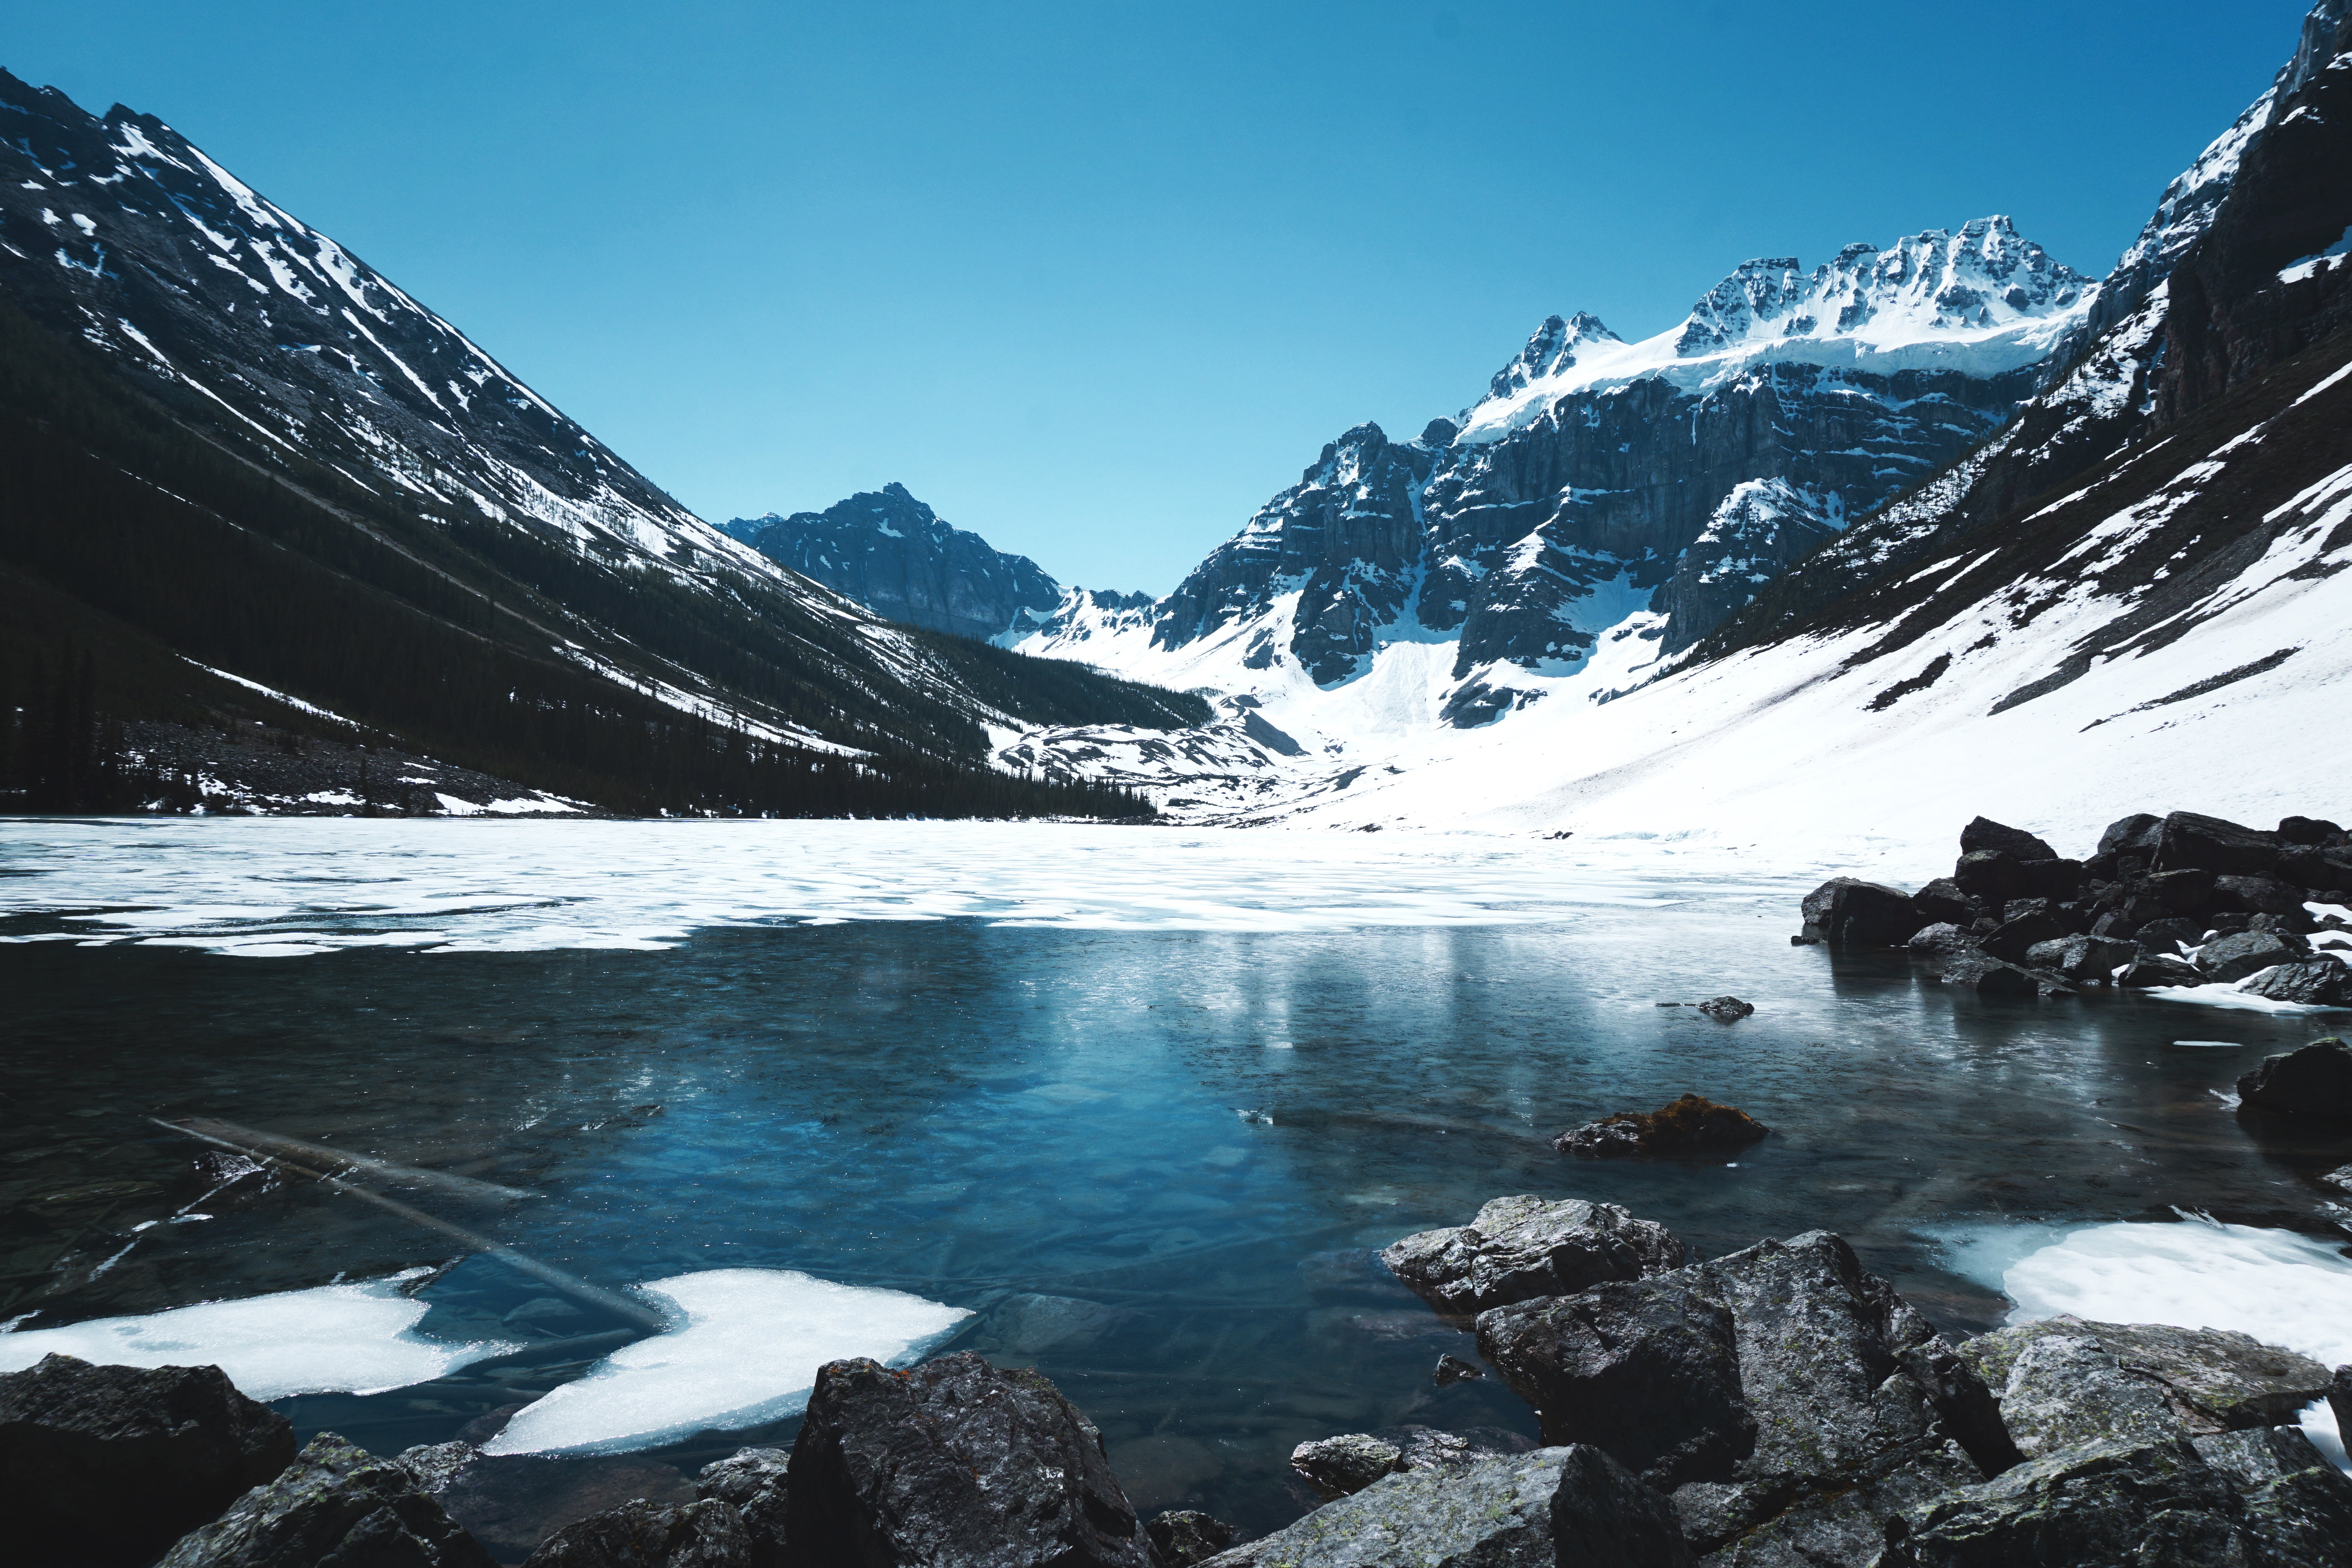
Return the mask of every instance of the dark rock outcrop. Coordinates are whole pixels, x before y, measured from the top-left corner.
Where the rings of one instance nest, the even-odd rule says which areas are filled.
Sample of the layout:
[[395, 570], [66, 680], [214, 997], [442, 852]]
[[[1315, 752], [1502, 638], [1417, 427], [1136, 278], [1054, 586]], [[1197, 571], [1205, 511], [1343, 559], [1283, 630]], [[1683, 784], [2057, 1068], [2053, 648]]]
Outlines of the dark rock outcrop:
[[1944, 984], [1989, 995], [2034, 996], [2069, 994], [2073, 989], [2055, 975], [2039, 973], [2000, 959], [1977, 948], [1952, 952], [1939, 977]]
[[2108, 984], [2117, 971], [2135, 962], [2138, 954], [2134, 943], [2087, 935], [2072, 935], [2039, 943], [2027, 951], [2024, 963], [2030, 967], [2060, 974], [2075, 983]]
[[1984, 850], [2000, 851], [2020, 861], [2045, 861], [2057, 858], [2057, 853], [2042, 839], [2023, 830], [2005, 826], [1979, 816], [1964, 826], [1960, 834], [1959, 846], [1963, 855]]
[[2043, 900], [2032, 900], [2024, 910], [2007, 919], [1981, 938], [1979, 944], [1986, 954], [2008, 963], [2023, 965], [2033, 946], [2069, 935], [2061, 921], [2049, 911]]
[[2189, 960], [2174, 954], [2142, 952], [2117, 980], [2119, 986], [2143, 988], [2199, 985], [2206, 979]]
[[1912, 895], [1892, 887], [1852, 878], [1835, 878], [1821, 885], [1802, 900], [1801, 910], [1805, 926], [1833, 946], [1900, 946], [1926, 921]]
[[775, 1448], [744, 1447], [730, 1457], [706, 1465], [695, 1479], [698, 1500], [715, 1500], [732, 1507], [740, 1517], [746, 1538], [751, 1568], [781, 1568], [787, 1559], [785, 1524], [788, 1498], [786, 1482], [789, 1451]]
[[100, 1565], [143, 1564], [194, 1527], [211, 1521], [247, 1489], [269, 1480], [293, 1460], [296, 1450], [289, 1420], [241, 1394], [216, 1366], [132, 1368], [52, 1354], [29, 1369], [0, 1376], [0, 1494], [8, 1498], [9, 1553], [35, 1564], [62, 1555]]
[[329, 1432], [313, 1439], [277, 1478], [248, 1491], [215, 1521], [184, 1536], [163, 1559], [161, 1568], [494, 1568], [494, 1558], [453, 1520], [400, 1462], [376, 1458]]
[[2352, 1119], [2352, 1046], [2332, 1036], [2312, 1043], [2294, 1052], [2268, 1057], [2260, 1066], [2240, 1078], [2237, 1086], [2242, 1103], [2250, 1108], [2284, 1114], [2332, 1120]]
[[2333, 956], [2323, 956], [2285, 963], [2245, 980], [2240, 988], [2247, 994], [2276, 1001], [2305, 1005], [2333, 1007], [2352, 1004], [2352, 971]]
[[2217, 875], [2263, 876], [2274, 870], [2280, 844], [2276, 834], [2197, 814], [2176, 811], [2163, 819], [2152, 853], [2150, 870], [2159, 872], [2192, 868]]
[[787, 1474], [786, 1532], [793, 1563], [817, 1565], [953, 1562], [988, 1568], [1053, 1564], [1055, 1568], [1148, 1568], [1149, 1538], [1109, 1468], [1097, 1430], [1045, 1378], [1032, 1372], [995, 1368], [971, 1352], [955, 1352], [902, 1372], [866, 1359], [833, 1362], [820, 1368]]
[[1977, 947], [1977, 937], [1966, 926], [1949, 922], [1938, 922], [1923, 928], [1910, 938], [1906, 945], [1913, 952], [1929, 953], [1948, 953]]
[[2224, 1476], [2206, 1465], [2186, 1438], [2154, 1444], [2086, 1443], [2059, 1449], [1981, 1484], [1963, 1489], [1905, 1517], [1881, 1562], [1887, 1568], [2222, 1568], [2252, 1563], [2237, 1495]]
[[1208, 1559], [1213, 1568], [1370, 1568], [1382, 1564], [1411, 1564], [1412, 1568], [1694, 1568], [1695, 1559], [1666, 1501], [1596, 1447], [1548, 1447], [1522, 1456], [1487, 1458], [1457, 1468], [1400, 1473], [1306, 1516], [1283, 1531]]
[[1963, 927], [1972, 923], [1978, 911], [1954, 879], [1943, 878], [1929, 882], [1912, 896], [1914, 910], [1918, 918], [1928, 925], [1948, 923]]
[[2239, 1493], [2246, 1531], [2256, 1544], [2260, 1563], [2283, 1568], [2318, 1563], [2338, 1568], [2352, 1563], [2352, 1482], [2295, 1426], [2268, 1426], [2198, 1437], [2191, 1443], [2200, 1458]]
[[1444, 1387], [1463, 1382], [1483, 1379], [1485, 1375], [1483, 1369], [1450, 1354], [1441, 1354], [1433, 1374], [1433, 1380], [1436, 1386]]
[[1407, 1468], [1400, 1447], [1370, 1434], [1356, 1433], [1304, 1442], [1293, 1449], [1289, 1467], [1326, 1500], [1352, 1495], [1389, 1475], [1403, 1472]]
[[1720, 995], [1696, 1005], [1699, 1012], [1721, 1023], [1733, 1023], [1753, 1015], [1757, 1009], [1753, 1005], [1735, 996]]
[[1654, 1113], [1621, 1112], [1605, 1119], [1563, 1131], [1553, 1140], [1555, 1149], [1586, 1158], [1632, 1154], [1690, 1154], [1727, 1152], [1767, 1137], [1771, 1130], [1737, 1108], [1687, 1093]]
[[2217, 938], [2200, 949], [2193, 962], [2209, 983], [2231, 984], [2276, 965], [2295, 962], [2306, 954], [2308, 946], [2298, 946], [2273, 932], [2250, 931]]
[[562, 1527], [542, 1542], [527, 1560], [526, 1568], [750, 1568], [754, 1561], [749, 1534], [738, 1511], [727, 1502], [708, 1499], [684, 1504], [657, 1504], [640, 1499]]
[[1150, 1544], [1153, 1568], [1192, 1568], [1233, 1545], [1237, 1532], [1234, 1527], [1198, 1510], [1168, 1510], [1145, 1522]]
[[1465, 1316], [1509, 1302], [1580, 1290], [1602, 1280], [1636, 1279], [1682, 1267], [1685, 1258], [1685, 1246], [1665, 1228], [1612, 1205], [1522, 1195], [1493, 1199], [1465, 1226], [1423, 1232], [1404, 1237], [1383, 1250], [1380, 1258], [1396, 1277], [1441, 1312]]
[[[2308, 1358], [2236, 1331], [2150, 1324], [2117, 1324], [2063, 1317], [1995, 1330], [1960, 1344], [1958, 1352], [1994, 1391], [2006, 1402], [2024, 1392], [2018, 1371], [2027, 1352], [2047, 1343], [2094, 1346], [2112, 1362], [2114, 1370], [2152, 1395], [2157, 1405], [2189, 1436], [2293, 1422], [2302, 1408], [2326, 1394], [2328, 1371]], [[2025, 1397], [2080, 1406], [2083, 1419], [2097, 1419], [2097, 1410], [2073, 1389], [2079, 1381], [2044, 1372], [2032, 1374], [2041, 1390]], [[2029, 1447], [2024, 1433], [2017, 1433], [2021, 1447]]]

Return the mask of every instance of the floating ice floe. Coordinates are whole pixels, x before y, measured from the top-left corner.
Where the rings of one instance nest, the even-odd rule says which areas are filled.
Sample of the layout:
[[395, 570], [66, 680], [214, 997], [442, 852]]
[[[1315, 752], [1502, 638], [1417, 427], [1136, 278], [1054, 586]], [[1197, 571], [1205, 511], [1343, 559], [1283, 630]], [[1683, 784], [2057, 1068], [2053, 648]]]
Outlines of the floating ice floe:
[[819, 1366], [830, 1361], [861, 1355], [898, 1365], [917, 1359], [972, 1314], [965, 1310], [898, 1291], [835, 1283], [793, 1271], [736, 1268], [677, 1276], [637, 1288], [675, 1319], [667, 1331], [625, 1347], [517, 1414], [484, 1451], [494, 1454], [610, 1451], [641, 1448], [702, 1431], [740, 1429], [791, 1416], [804, 1407]]
[[519, 1345], [494, 1342], [443, 1342], [414, 1331], [428, 1307], [402, 1294], [398, 1286], [424, 1271], [412, 1271], [388, 1279], [323, 1287], [184, 1307], [142, 1316], [98, 1319], [56, 1328], [0, 1331], [0, 1372], [22, 1370], [56, 1352], [94, 1363], [137, 1366], [217, 1364], [243, 1394], [260, 1401], [325, 1392], [376, 1393], [439, 1378], [475, 1362], [519, 1349]]
[[[2088, 1320], [2234, 1330], [2304, 1353], [2331, 1368], [2352, 1362], [2352, 1263], [2326, 1240], [2277, 1229], [2221, 1223], [2200, 1217], [2168, 1223], [2126, 1222], [2088, 1226], [2070, 1232], [2042, 1232], [2043, 1243], [2021, 1253], [2001, 1244], [2002, 1232], [1986, 1233], [1955, 1250], [1961, 1270], [2001, 1289], [2015, 1304], [2011, 1320], [2025, 1322], [2067, 1314]], [[2342, 1465], [2346, 1454], [2328, 1407], [2321, 1402], [2305, 1413], [2304, 1429]]]

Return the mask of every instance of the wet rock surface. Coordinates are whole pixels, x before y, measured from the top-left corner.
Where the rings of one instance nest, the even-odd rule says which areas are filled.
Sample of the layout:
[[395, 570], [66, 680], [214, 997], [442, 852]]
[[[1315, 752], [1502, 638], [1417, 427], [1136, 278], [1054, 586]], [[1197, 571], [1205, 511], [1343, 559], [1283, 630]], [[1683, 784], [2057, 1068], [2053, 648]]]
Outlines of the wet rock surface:
[[1146, 1522], [1153, 1568], [1192, 1568], [1233, 1545], [1237, 1532], [1232, 1526], [1198, 1510], [1171, 1510], [1160, 1513]]
[[162, 1559], [163, 1568], [493, 1568], [494, 1559], [397, 1461], [376, 1458], [327, 1432], [312, 1440], [278, 1477], [240, 1497], [219, 1519], [184, 1536]]
[[1467, 1316], [1507, 1302], [1576, 1291], [1603, 1280], [1635, 1279], [1681, 1267], [1686, 1258], [1684, 1245], [1662, 1226], [1636, 1218], [1622, 1207], [1574, 1199], [1549, 1201], [1530, 1194], [1493, 1199], [1465, 1226], [1419, 1233], [1394, 1243], [1379, 1255], [1391, 1272], [1441, 1312]]
[[749, 1537], [740, 1516], [731, 1505], [714, 1500], [664, 1505], [638, 1500], [562, 1527], [540, 1545], [528, 1560], [526, 1568], [749, 1568], [753, 1562]]
[[1407, 1468], [1400, 1447], [1369, 1434], [1348, 1434], [1300, 1444], [1292, 1452], [1290, 1467], [1324, 1498], [1332, 1499], [1359, 1492], [1381, 1479]]
[[212, 1520], [247, 1489], [269, 1480], [294, 1459], [296, 1449], [289, 1420], [239, 1393], [216, 1366], [136, 1368], [92, 1363], [54, 1353], [27, 1370], [0, 1376], [0, 1493], [8, 1499], [9, 1554], [33, 1563], [70, 1552], [77, 1560], [103, 1565], [147, 1563], [185, 1532]]
[[1107, 1461], [1098, 1431], [1045, 1379], [1033, 1373], [995, 1368], [974, 1353], [955, 1352], [903, 1372], [864, 1359], [833, 1362], [820, 1369], [789, 1467], [785, 1528], [793, 1561], [814, 1563], [952, 1562], [975, 1565], [1054, 1563], [1059, 1568], [1147, 1568], [1149, 1539]]
[[1666, 1501], [1596, 1447], [1546, 1447], [1524, 1456], [1487, 1458], [1456, 1468], [1401, 1473], [1311, 1513], [1285, 1530], [1207, 1560], [1217, 1568], [1370, 1568], [1376, 1564], [1412, 1564], [1415, 1568], [1555, 1568], [1570, 1564], [1601, 1568], [1688, 1568], [1696, 1561]]
[[2244, 1106], [2277, 1113], [2332, 1121], [2352, 1120], [2352, 1045], [2330, 1036], [2294, 1051], [2269, 1058], [2238, 1080], [2238, 1092]]
[[1756, 1006], [1738, 997], [1729, 995], [1721, 995], [1696, 1005], [1699, 1012], [1722, 1023], [1731, 1023], [1754, 1015]]
[[790, 1451], [774, 1448], [747, 1447], [705, 1467], [695, 1479], [697, 1499], [714, 1500], [730, 1505], [740, 1518], [751, 1568], [778, 1568], [785, 1560], [786, 1475]]
[[[2328, 1369], [2302, 1355], [2236, 1331], [2150, 1324], [2126, 1325], [2063, 1317], [1997, 1330], [1965, 1342], [1958, 1351], [1990, 1387], [2002, 1392], [2003, 1414], [2021, 1447], [2028, 1442], [2010, 1402], [2020, 1397], [2075, 1405], [2089, 1418], [2113, 1396], [2117, 1421], [2146, 1404], [2137, 1394], [2118, 1394], [2117, 1375], [2148, 1395], [2190, 1436], [2286, 1423], [2328, 1390]], [[2030, 1352], [2052, 1343], [2094, 1347], [2106, 1360], [2079, 1363], [2103, 1368], [2095, 1378], [2070, 1379], [2051, 1363], [2031, 1361]]]
[[1738, 1108], [1715, 1102], [1695, 1094], [1686, 1094], [1654, 1113], [1623, 1112], [1561, 1132], [1552, 1142], [1559, 1151], [1586, 1158], [1632, 1154], [1696, 1154], [1736, 1150], [1768, 1136], [1770, 1130]]
[[1833, 946], [1890, 946], [1903, 943], [1926, 922], [1909, 892], [1890, 886], [1850, 878], [1836, 878], [1822, 885], [1802, 900], [1804, 925]]

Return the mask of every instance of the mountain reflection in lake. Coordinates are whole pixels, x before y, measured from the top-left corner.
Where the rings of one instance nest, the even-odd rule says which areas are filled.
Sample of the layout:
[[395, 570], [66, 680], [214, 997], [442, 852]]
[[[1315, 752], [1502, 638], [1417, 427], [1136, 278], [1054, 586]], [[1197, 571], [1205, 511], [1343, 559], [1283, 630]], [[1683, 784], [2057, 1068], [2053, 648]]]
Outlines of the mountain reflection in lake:
[[[375, 947], [277, 959], [43, 941], [0, 946], [9, 1031], [0, 1313], [23, 1330], [451, 1266], [410, 1282], [428, 1336], [522, 1346], [393, 1392], [282, 1400], [302, 1434], [325, 1426], [380, 1452], [484, 1431], [642, 1332], [372, 1205], [299, 1180], [219, 1182], [192, 1163], [205, 1148], [147, 1120], [202, 1115], [541, 1194], [495, 1203], [386, 1184], [401, 1199], [610, 1289], [717, 1269], [786, 1269], [971, 1310], [949, 1343], [1041, 1368], [1093, 1416], [1139, 1507], [1196, 1506], [1265, 1530], [1310, 1506], [1285, 1463], [1300, 1440], [1403, 1422], [1535, 1432], [1531, 1413], [1491, 1381], [1433, 1386], [1438, 1354], [1475, 1350], [1381, 1271], [1370, 1250], [1515, 1192], [1609, 1200], [1665, 1223], [1708, 1255], [1818, 1226], [1838, 1230], [1947, 1331], [1985, 1327], [2007, 1304], [1952, 1269], [1949, 1238], [2194, 1211], [2326, 1235], [2311, 1175], [2342, 1156], [2242, 1122], [2216, 1093], [2262, 1057], [2319, 1034], [2312, 1021], [2106, 994], [2039, 1005], [1948, 994], [1900, 957], [1791, 948], [1795, 883], [1687, 886], [1679, 902], [1562, 908], [1528, 923], [1252, 931], [1047, 929], [950, 920], [700, 931], [667, 951], [418, 952]], [[1733, 1164], [1565, 1161], [1546, 1142], [1562, 1126], [1693, 1090], [1741, 1105], [1776, 1130]], [[747, 1442], [789, 1442], [790, 1420], [674, 1442], [604, 1462], [624, 1496], [675, 1491], [696, 1466]], [[1759, 1006], [1729, 1026], [1675, 1006], [1728, 991]], [[20, 936], [56, 930], [54, 915], [8, 921]]]

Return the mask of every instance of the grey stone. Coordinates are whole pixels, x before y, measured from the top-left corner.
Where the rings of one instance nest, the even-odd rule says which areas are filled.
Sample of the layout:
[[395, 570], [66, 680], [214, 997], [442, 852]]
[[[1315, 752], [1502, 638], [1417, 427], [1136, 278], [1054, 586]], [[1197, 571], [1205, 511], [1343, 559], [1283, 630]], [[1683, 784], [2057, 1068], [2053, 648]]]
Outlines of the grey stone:
[[0, 1496], [5, 1496], [10, 1552], [36, 1563], [62, 1553], [100, 1566], [148, 1563], [184, 1532], [215, 1518], [245, 1490], [278, 1474], [295, 1456], [288, 1418], [242, 1395], [216, 1366], [141, 1368], [96, 1364], [53, 1353], [32, 1367], [0, 1377]]
[[2248, 978], [2240, 987], [2244, 993], [2276, 1001], [2323, 1007], [2341, 1005], [2352, 1000], [2352, 971], [2333, 956], [2324, 955], [2280, 965]]
[[2259, 1563], [2282, 1568], [2305, 1568], [2305, 1564], [2352, 1568], [2352, 1482], [2294, 1426], [2273, 1426], [2200, 1436], [2192, 1441], [2199, 1455], [2239, 1493], [2245, 1529], [2257, 1543]]
[[711, 1499], [682, 1504], [659, 1504], [637, 1499], [602, 1513], [564, 1525], [541, 1543], [527, 1560], [526, 1568], [749, 1568], [753, 1560], [749, 1537], [740, 1515], [730, 1504]]
[[1368, 1434], [1347, 1434], [1299, 1444], [1291, 1453], [1290, 1467], [1327, 1500], [1360, 1491], [1381, 1479], [1406, 1469], [1402, 1453], [1396, 1445]]
[[1940, 977], [1943, 984], [1989, 995], [2030, 996], [2069, 994], [2072, 990], [2053, 975], [2042, 975], [1979, 950], [1955, 951], [1949, 957]]
[[786, 1483], [789, 1452], [779, 1448], [744, 1447], [729, 1457], [708, 1464], [697, 1476], [695, 1489], [697, 1500], [716, 1500], [732, 1507], [741, 1520], [752, 1568], [778, 1568], [786, 1559], [785, 1519], [788, 1502]]
[[1732, 1023], [1753, 1015], [1756, 1010], [1754, 1005], [1732, 995], [1720, 995], [1696, 1005], [1699, 1012], [1722, 1023]]
[[1237, 1532], [1234, 1527], [1198, 1510], [1167, 1510], [1145, 1522], [1151, 1547], [1153, 1568], [1192, 1568], [1233, 1545]]
[[1580, 1445], [1484, 1459], [1463, 1468], [1416, 1471], [1391, 1476], [1352, 1496], [1327, 1505], [1273, 1535], [1209, 1558], [1212, 1568], [1692, 1568], [1694, 1558], [1668, 1503], [1600, 1450]]
[[463, 1470], [480, 1458], [480, 1451], [469, 1442], [453, 1441], [440, 1444], [414, 1446], [396, 1456], [396, 1461], [414, 1478], [420, 1489], [436, 1495], [446, 1489]]
[[1634, 1217], [1622, 1207], [1575, 1199], [1549, 1200], [1525, 1194], [1490, 1200], [1465, 1226], [1416, 1233], [1383, 1249], [1380, 1258], [1398, 1279], [1443, 1313], [1467, 1315], [1515, 1301], [1577, 1291], [1602, 1280], [1637, 1279], [1679, 1268], [1686, 1258], [1684, 1245], [1662, 1226]]
[[1906, 945], [1915, 952], [1932, 953], [1946, 953], [1977, 946], [1975, 934], [1963, 925], [1948, 921], [1929, 925], [1914, 933]]
[[2189, 1436], [2156, 1383], [2126, 1371], [2116, 1356], [2088, 1336], [2052, 1334], [2032, 1338], [2015, 1358], [1999, 1400], [2005, 1426], [2028, 1459], [2080, 1442], [2102, 1439], [2136, 1444], [2159, 1443]]
[[2021, 861], [2047, 860], [2056, 858], [2056, 851], [2043, 840], [2026, 831], [1997, 823], [1979, 815], [1963, 827], [1958, 843], [1963, 854], [1985, 850], [2003, 852]]
[[2193, 868], [2221, 875], [2265, 876], [2274, 868], [2279, 845], [2278, 835], [2198, 814], [2175, 812], [2166, 817], [2158, 833], [2150, 868], [2158, 872]]
[[1147, 1568], [1149, 1539], [1108, 1465], [1098, 1431], [1048, 1380], [1032, 1372], [996, 1368], [971, 1352], [955, 1352], [902, 1372], [864, 1358], [829, 1363], [820, 1367], [787, 1473], [786, 1533], [794, 1563], [836, 1564], [951, 1563], [986, 1568]]
[[2311, 1043], [2294, 1052], [2269, 1057], [2259, 1067], [2240, 1078], [2237, 1087], [2242, 1104], [2263, 1110], [2328, 1120], [2352, 1119], [2352, 1046], [2332, 1036]]
[[419, 1487], [411, 1472], [397, 1461], [378, 1458], [331, 1433], [320, 1433], [278, 1477], [245, 1493], [217, 1520], [184, 1536], [161, 1561], [165, 1568], [494, 1568], [491, 1555]]
[[2328, 1385], [2327, 1370], [2311, 1359], [2233, 1331], [2145, 1324], [2128, 1325], [2063, 1317], [1996, 1330], [1966, 1342], [1958, 1350], [1990, 1387], [2005, 1388], [2013, 1382], [2013, 1369], [2027, 1349], [2046, 1339], [2095, 1341], [2130, 1376], [2149, 1386], [2190, 1435], [2293, 1422], [2302, 1408], [2323, 1395]]
[[2309, 950], [2291, 944], [2280, 935], [2266, 931], [2249, 931], [2217, 938], [2204, 944], [2198, 952], [2193, 963], [2208, 983], [2232, 984], [2269, 967], [2297, 961]]
[[1899, 1520], [1881, 1563], [1884, 1568], [2251, 1568], [2261, 1560], [2241, 1521], [2242, 1505], [2225, 1477], [2206, 1464], [2186, 1438], [2158, 1444], [2089, 1443], [2062, 1447], [1976, 1486], [1961, 1488]]
[[1805, 925], [1832, 945], [1875, 946], [1901, 945], [1925, 921], [1915, 905], [1912, 895], [1898, 889], [1843, 876], [1823, 883], [1802, 900], [1801, 911]]
[[[1955, 1443], [1932, 1438], [1895, 1451], [1856, 1476], [1843, 1479], [1837, 1488], [1805, 1499], [1748, 1529], [1729, 1519], [1709, 1519], [1695, 1510], [1683, 1513], [1687, 1536], [1694, 1541], [1719, 1540], [1725, 1542], [1705, 1557], [1706, 1568], [1870, 1568], [1886, 1544], [1889, 1521], [1941, 1499], [1957, 1488], [1979, 1483], [1983, 1473]], [[1711, 1489], [1738, 1493], [1742, 1489], [1686, 1487], [1675, 1495], [1678, 1510], [1685, 1506], [1685, 1494]], [[1703, 1537], [1699, 1530], [1709, 1526], [1718, 1533]]]
[[2172, 954], [2143, 951], [2118, 978], [2117, 984], [2123, 987], [2142, 988], [2198, 985], [2204, 983], [2205, 977], [2187, 959]]
[[2336, 1420], [2339, 1433], [2352, 1435], [2352, 1363], [2336, 1367], [2331, 1377], [2326, 1397]]
[[1448, 1353], [1440, 1356], [1433, 1375], [1436, 1386], [1444, 1387], [1462, 1382], [1482, 1379], [1486, 1375], [1482, 1368]]
[[2138, 955], [2135, 943], [2095, 936], [2076, 934], [2041, 942], [2029, 949], [2025, 960], [2027, 967], [2057, 973], [2074, 983], [2108, 984], [2118, 971], [2132, 963]]

